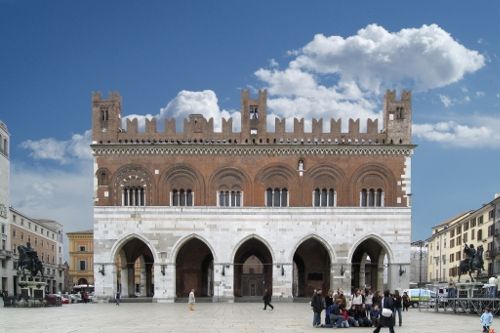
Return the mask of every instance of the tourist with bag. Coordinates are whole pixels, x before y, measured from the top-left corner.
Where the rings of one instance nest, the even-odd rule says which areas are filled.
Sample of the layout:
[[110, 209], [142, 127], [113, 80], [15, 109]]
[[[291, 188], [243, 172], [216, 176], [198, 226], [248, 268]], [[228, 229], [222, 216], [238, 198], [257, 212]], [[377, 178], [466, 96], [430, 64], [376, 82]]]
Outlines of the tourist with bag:
[[385, 290], [382, 298], [380, 303], [381, 305], [381, 314], [379, 322], [376, 328], [372, 333], [379, 333], [382, 327], [388, 327], [390, 333], [394, 333], [394, 302], [392, 297], [390, 294], [389, 290]]

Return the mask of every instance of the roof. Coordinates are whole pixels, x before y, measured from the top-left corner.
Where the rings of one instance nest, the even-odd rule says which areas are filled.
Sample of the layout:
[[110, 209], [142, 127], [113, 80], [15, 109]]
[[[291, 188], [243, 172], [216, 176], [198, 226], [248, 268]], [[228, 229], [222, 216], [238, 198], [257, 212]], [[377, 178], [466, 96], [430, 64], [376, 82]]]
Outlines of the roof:
[[66, 233], [67, 235], [72, 234], [93, 234], [93, 229], [87, 229], [89, 230], [78, 231], [68, 232]]

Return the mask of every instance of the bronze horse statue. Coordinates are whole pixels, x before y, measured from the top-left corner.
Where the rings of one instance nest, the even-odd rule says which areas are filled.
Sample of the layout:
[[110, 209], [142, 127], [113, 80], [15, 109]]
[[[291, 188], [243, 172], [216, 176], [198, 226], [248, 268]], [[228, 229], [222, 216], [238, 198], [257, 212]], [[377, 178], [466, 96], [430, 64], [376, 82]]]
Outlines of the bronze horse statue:
[[483, 252], [484, 250], [482, 244], [475, 250], [472, 244], [469, 248], [466, 243], [463, 251], [466, 258], [461, 261], [459, 267], [458, 278], [458, 282], [460, 282], [460, 278], [462, 274], [468, 273], [470, 278], [470, 282], [474, 282], [474, 278], [473, 278], [471, 273], [476, 272], [476, 279], [484, 269]]
[[20, 245], [17, 247], [19, 254], [18, 264], [18, 268], [24, 276], [27, 269], [31, 274], [32, 277], [36, 276], [39, 272], [43, 278], [44, 276], [43, 263], [39, 260], [36, 250], [35, 252], [28, 241], [27, 246]]

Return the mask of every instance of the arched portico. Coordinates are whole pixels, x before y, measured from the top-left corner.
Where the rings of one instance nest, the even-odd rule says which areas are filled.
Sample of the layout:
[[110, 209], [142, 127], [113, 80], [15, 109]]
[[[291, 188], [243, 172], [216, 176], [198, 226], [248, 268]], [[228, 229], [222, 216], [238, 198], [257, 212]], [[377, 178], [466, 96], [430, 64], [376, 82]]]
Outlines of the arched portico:
[[197, 237], [193, 237], [183, 243], [177, 252], [176, 257], [176, 297], [187, 297], [191, 289], [195, 289], [197, 295], [203, 297], [210, 297], [214, 295], [214, 255], [208, 245]]
[[301, 242], [294, 252], [293, 259], [293, 297], [306, 297], [313, 294], [313, 290], [321, 288], [327, 292], [330, 288], [330, 278], [331, 264], [332, 260], [327, 247], [315, 237], [309, 237]]
[[387, 245], [377, 237], [373, 236], [369, 236], [361, 240], [354, 246], [350, 256], [352, 274], [351, 275], [351, 288], [368, 287], [374, 290], [384, 290], [384, 275], [387, 275], [387, 269], [391, 260], [391, 254]]
[[271, 251], [264, 242], [255, 237], [253, 237], [246, 240], [238, 246], [237, 250], [234, 256], [234, 297], [257, 296], [262, 296], [265, 289], [272, 290], [273, 276], [273, 259]]
[[147, 243], [138, 237], [130, 236], [121, 241], [112, 253], [115, 254], [113, 260], [116, 267], [116, 289], [120, 290], [122, 297], [135, 297], [140, 296], [149, 297], [153, 297], [154, 275], [153, 270], [155, 258], [153, 253]]

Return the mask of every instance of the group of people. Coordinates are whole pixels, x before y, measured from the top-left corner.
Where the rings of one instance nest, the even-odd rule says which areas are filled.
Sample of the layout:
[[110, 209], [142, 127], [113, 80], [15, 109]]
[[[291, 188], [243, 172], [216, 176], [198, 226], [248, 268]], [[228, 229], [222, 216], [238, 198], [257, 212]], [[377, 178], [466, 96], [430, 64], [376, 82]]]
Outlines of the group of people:
[[[382, 327], [388, 327], [390, 332], [394, 332], [394, 327], [397, 313], [399, 326], [402, 326], [402, 311], [408, 310], [410, 299], [406, 292], [401, 296], [398, 290], [391, 294], [389, 290], [384, 291], [383, 295], [379, 290], [374, 293], [368, 289], [355, 289], [351, 297], [346, 297], [343, 290], [340, 288], [336, 291], [330, 290], [325, 296], [321, 289], [315, 290], [310, 303], [313, 311], [313, 326], [330, 328], [335, 327], [339, 328], [346, 327], [377, 327], [373, 332], [378, 333]], [[325, 316], [324, 324], [321, 323], [321, 315], [324, 310]]]

